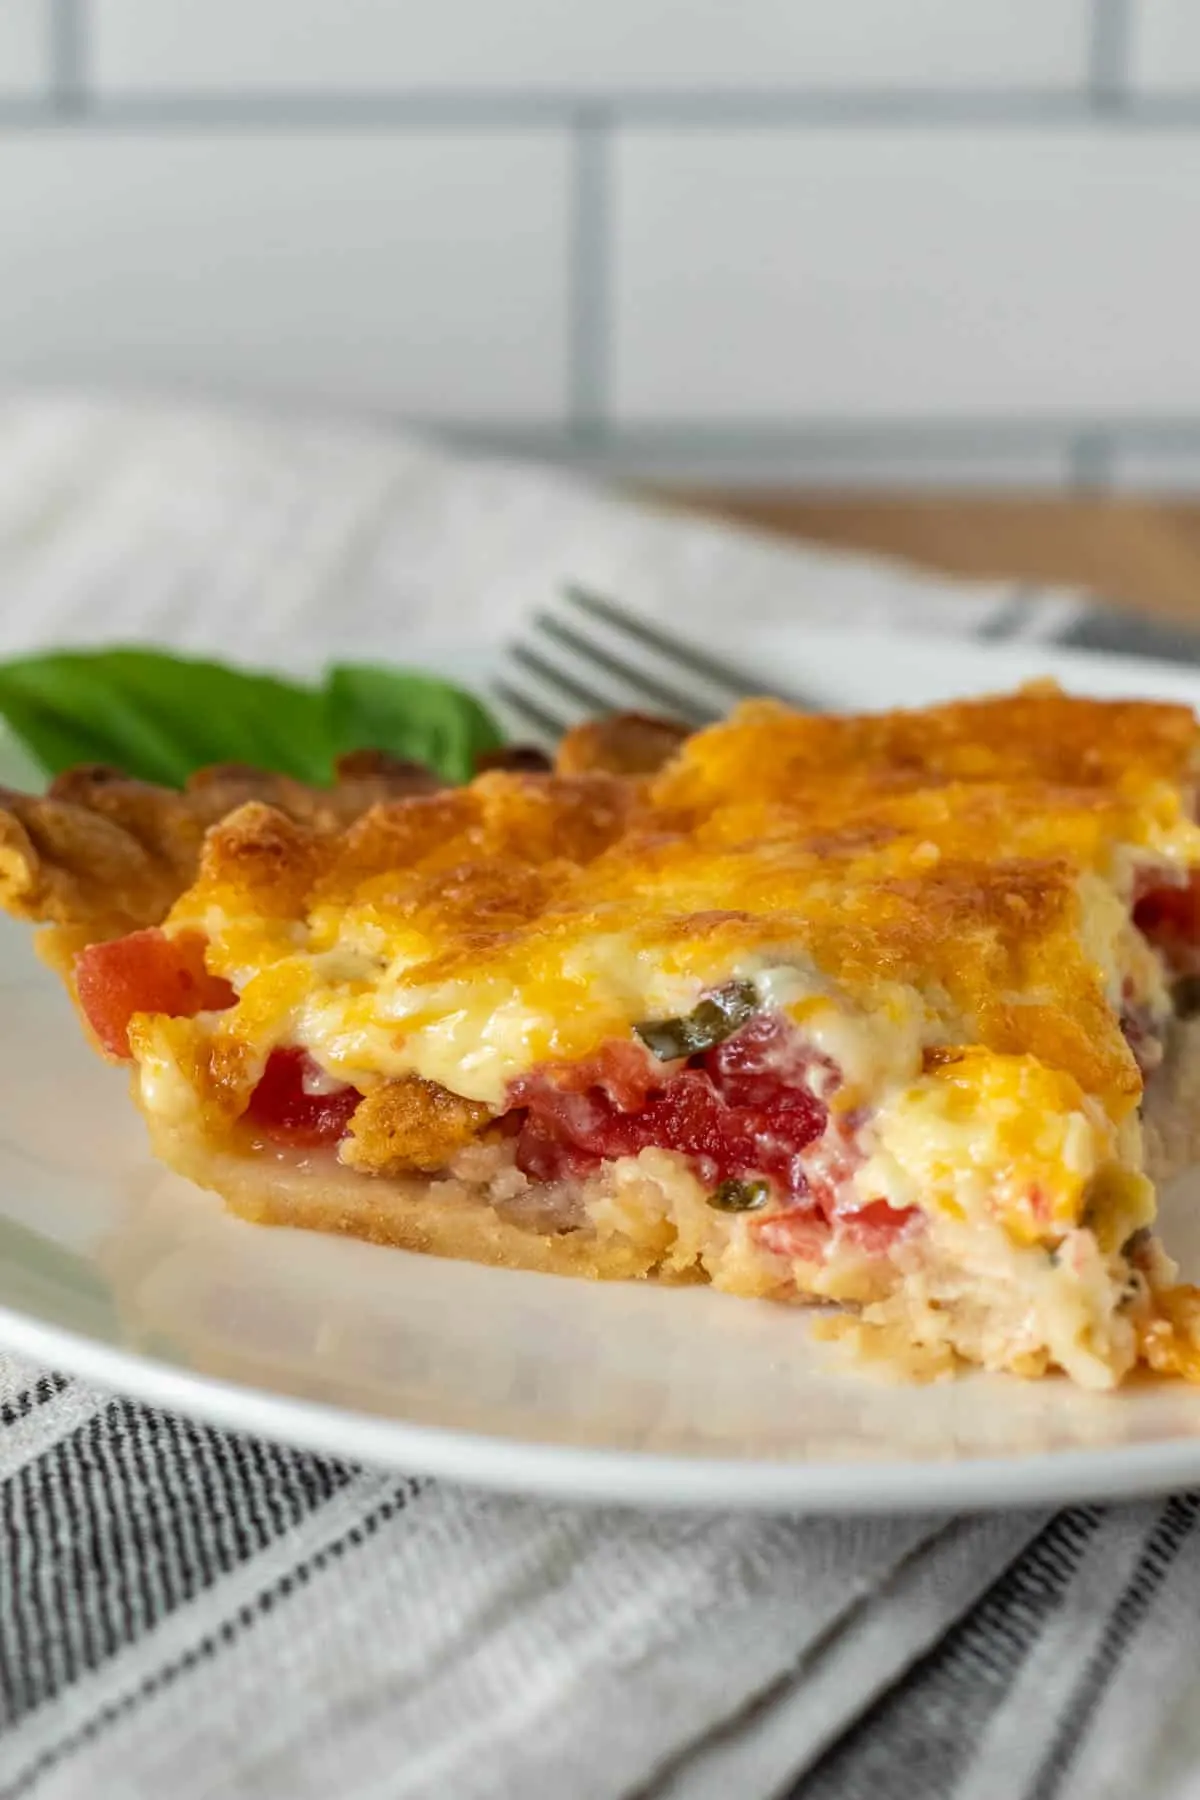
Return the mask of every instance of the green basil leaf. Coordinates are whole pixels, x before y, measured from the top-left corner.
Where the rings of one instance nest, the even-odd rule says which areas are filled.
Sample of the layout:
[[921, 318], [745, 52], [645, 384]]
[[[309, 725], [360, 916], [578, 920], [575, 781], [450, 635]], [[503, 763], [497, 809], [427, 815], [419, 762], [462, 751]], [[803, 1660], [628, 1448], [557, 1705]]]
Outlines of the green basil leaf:
[[143, 779], [178, 786], [197, 768], [215, 762], [242, 761], [316, 781], [328, 779], [330, 748], [324, 699], [316, 690], [269, 676], [233, 669], [214, 662], [137, 648], [95, 652], [71, 652], [25, 657], [0, 665], [0, 710], [13, 731], [51, 774], [83, 761], [109, 763]]
[[424, 763], [448, 780], [469, 780], [477, 753], [500, 745], [503, 736], [485, 708], [470, 695], [440, 679], [415, 672], [353, 666], [333, 669], [319, 688], [213, 662], [150, 650], [124, 648], [34, 655], [0, 663], [0, 717], [50, 775], [82, 762], [108, 763], [145, 780], [178, 786], [197, 768], [220, 762], [243, 762], [321, 784], [331, 778], [334, 755], [349, 749], [374, 748]]
[[338, 665], [327, 676], [331, 731], [335, 753], [364, 748], [383, 748], [431, 767], [449, 781], [464, 782], [473, 776], [477, 755], [500, 746], [504, 740], [500, 729], [481, 703], [449, 682], [419, 672], [366, 665]]

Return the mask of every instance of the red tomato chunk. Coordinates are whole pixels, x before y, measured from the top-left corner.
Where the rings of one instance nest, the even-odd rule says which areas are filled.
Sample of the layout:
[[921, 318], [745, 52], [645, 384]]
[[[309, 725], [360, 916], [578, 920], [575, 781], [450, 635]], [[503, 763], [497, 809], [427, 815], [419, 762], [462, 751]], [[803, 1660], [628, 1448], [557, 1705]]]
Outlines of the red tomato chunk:
[[819, 1172], [805, 1168], [805, 1151], [827, 1132], [828, 1112], [821, 1095], [837, 1086], [839, 1072], [780, 1017], [762, 1014], [724, 1043], [669, 1074], [632, 1043], [614, 1043], [584, 1062], [534, 1072], [512, 1084], [511, 1131], [517, 1135], [517, 1165], [537, 1181], [585, 1177], [607, 1159], [633, 1155], [653, 1145], [685, 1154], [700, 1178], [709, 1183], [767, 1175], [785, 1209], [749, 1223], [764, 1249], [792, 1258], [821, 1259], [830, 1243], [832, 1222], [869, 1252], [881, 1252], [920, 1215], [915, 1208], [895, 1209], [882, 1199], [844, 1210], [840, 1203], [859, 1156], [852, 1137], [838, 1133], [822, 1147]]
[[[799, 1210], [751, 1222], [751, 1230], [765, 1249], [787, 1257], [819, 1262], [831, 1243], [833, 1214], [815, 1210]], [[921, 1218], [917, 1208], [894, 1208], [881, 1198], [861, 1206], [836, 1213], [838, 1230], [866, 1252], [874, 1254], [886, 1251], [904, 1229]]]
[[136, 1013], [160, 1014], [172, 1017], [188, 1017], [204, 1011], [225, 1009], [236, 1002], [236, 993], [227, 981], [206, 971], [204, 960], [206, 941], [201, 933], [187, 930], [170, 937], [156, 927], [88, 947], [75, 958], [74, 973], [78, 1002], [106, 1054], [117, 1059], [130, 1057], [128, 1027]]
[[344, 1134], [362, 1095], [354, 1087], [342, 1085], [329, 1090], [317, 1063], [300, 1048], [284, 1048], [271, 1052], [263, 1075], [253, 1093], [244, 1118], [272, 1142], [303, 1148], [334, 1146]]
[[750, 1174], [770, 1176], [784, 1194], [798, 1197], [808, 1193], [800, 1153], [824, 1132], [828, 1112], [808, 1082], [819, 1061], [783, 1021], [763, 1014], [730, 1039], [671, 1075], [659, 1069], [634, 1045], [615, 1044], [583, 1064], [537, 1072], [512, 1084], [511, 1100], [527, 1110], [517, 1143], [517, 1164], [526, 1175], [545, 1180], [588, 1174], [604, 1159], [633, 1155], [653, 1145], [688, 1155], [702, 1179], [713, 1183]]
[[[1163, 951], [1169, 962], [1190, 961], [1200, 943], [1200, 870], [1192, 870], [1182, 885], [1145, 886], [1135, 901], [1133, 912], [1134, 922], [1150, 941]], [[1153, 878], [1148, 871], [1142, 880], [1148, 882]]]

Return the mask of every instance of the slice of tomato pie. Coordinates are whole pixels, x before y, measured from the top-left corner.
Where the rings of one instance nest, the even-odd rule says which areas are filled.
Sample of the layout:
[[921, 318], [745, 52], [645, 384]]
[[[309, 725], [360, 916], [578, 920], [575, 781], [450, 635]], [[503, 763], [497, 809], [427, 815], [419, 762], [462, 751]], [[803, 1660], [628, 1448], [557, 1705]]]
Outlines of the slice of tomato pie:
[[959, 1359], [1030, 1375], [1058, 1368], [1088, 1386], [1112, 1386], [1140, 1362], [1188, 1376], [1200, 1370], [1196, 1308], [1153, 1236], [1154, 1180], [1192, 1155], [1195, 1078], [1189, 1023], [1200, 990], [1200, 731], [1186, 707], [1074, 699], [1042, 686], [1010, 696], [887, 715], [817, 718], [758, 701], [689, 740], [646, 720], [584, 727], [565, 742], [556, 771], [492, 770], [460, 789], [414, 792], [414, 778], [366, 763], [324, 797], [242, 773], [230, 811], [211, 798], [228, 771], [176, 796], [91, 772], [0, 812], [0, 900], [38, 920], [101, 1049], [132, 1064], [134, 1091], [159, 1156], [252, 1219], [346, 1232], [417, 1250], [587, 1277], [703, 1280], [736, 1294], [836, 1304], [865, 1344], [902, 1368], [938, 1370]]

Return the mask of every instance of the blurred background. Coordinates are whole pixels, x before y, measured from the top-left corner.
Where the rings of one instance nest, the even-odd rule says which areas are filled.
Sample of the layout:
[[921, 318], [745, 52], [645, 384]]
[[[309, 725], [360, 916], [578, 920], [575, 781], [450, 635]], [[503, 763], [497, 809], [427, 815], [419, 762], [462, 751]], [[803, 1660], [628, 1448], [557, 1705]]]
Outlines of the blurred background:
[[1190, 491], [1200, 483], [1200, 5], [1192, 0], [669, 0], [0, 0], [0, 382], [15, 385], [205, 392], [370, 412], [666, 485], [772, 488]]

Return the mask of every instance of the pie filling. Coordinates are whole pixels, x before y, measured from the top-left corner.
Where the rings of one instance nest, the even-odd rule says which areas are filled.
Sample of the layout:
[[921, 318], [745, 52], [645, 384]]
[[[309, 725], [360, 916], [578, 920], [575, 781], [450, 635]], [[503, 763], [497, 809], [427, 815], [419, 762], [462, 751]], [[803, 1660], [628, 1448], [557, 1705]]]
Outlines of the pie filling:
[[[467, 789], [369, 813], [334, 842], [247, 808], [210, 834], [200, 875], [159, 926], [89, 945], [75, 961], [76, 996], [102, 1049], [136, 1064], [137, 1095], [163, 1157], [251, 1212], [435, 1251], [568, 1272], [704, 1280], [737, 1293], [839, 1304], [850, 1329], [896, 1364], [959, 1358], [1032, 1375], [1058, 1367], [1086, 1385], [1111, 1386], [1138, 1362], [1200, 1377], [1200, 1320], [1150, 1233], [1155, 1194], [1143, 1166], [1143, 1102], [1169, 1075], [1177, 1021], [1200, 1011], [1200, 879], [1191, 718], [1153, 718], [1180, 736], [1184, 773], [1134, 782], [1088, 707], [1037, 694], [1007, 704], [990, 745], [990, 713], [823, 724], [765, 709], [701, 735], [650, 791], [591, 778], [487, 776]], [[848, 765], [828, 793], [824, 770], [842, 734]]]
[[[760, 983], [736, 978], [705, 993], [689, 1015], [645, 1021], [581, 1059], [540, 1064], [511, 1080], [499, 1111], [410, 1075], [361, 1089], [328, 1074], [304, 1046], [273, 1047], [238, 1111], [213, 1132], [223, 1152], [293, 1163], [299, 1179], [341, 1162], [401, 1194], [417, 1175], [426, 1191], [483, 1203], [523, 1231], [622, 1237], [645, 1246], [649, 1269], [695, 1273], [740, 1292], [852, 1303], [890, 1361], [936, 1350], [1034, 1374], [1053, 1362], [1089, 1385], [1108, 1385], [1137, 1359], [1140, 1311], [1163, 1267], [1146, 1242], [1153, 1192], [1142, 1174], [1136, 1121], [1117, 1126], [1070, 1076], [1026, 1055], [910, 1040], [893, 1056], [887, 1082], [867, 1092], [831, 1051], [839, 1032], [808, 1033], [798, 1021], [812, 1006], [778, 1003], [790, 991], [777, 970]], [[147, 1053], [145, 1013], [215, 1025], [237, 996], [223, 979], [206, 974], [196, 933], [148, 931], [85, 950], [76, 968], [79, 999], [101, 1043], [120, 1055], [138, 1048], [147, 1111], [167, 1112], [160, 1057]], [[1145, 1070], [1161, 1060], [1162, 1009], [1125, 976], [1124, 1030]], [[402, 1102], [404, 1159], [387, 1163], [362, 1152], [363, 1116], [389, 1110], [390, 1146]], [[1140, 900], [1142, 934], [1153, 934], [1160, 889]], [[1161, 953], [1177, 968], [1174, 938]]]

